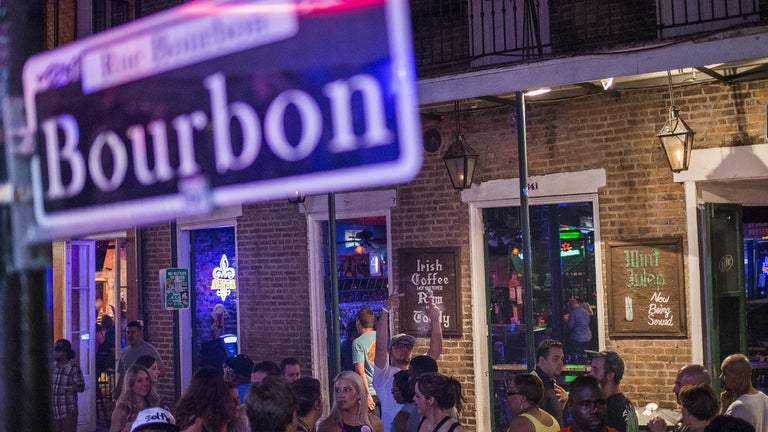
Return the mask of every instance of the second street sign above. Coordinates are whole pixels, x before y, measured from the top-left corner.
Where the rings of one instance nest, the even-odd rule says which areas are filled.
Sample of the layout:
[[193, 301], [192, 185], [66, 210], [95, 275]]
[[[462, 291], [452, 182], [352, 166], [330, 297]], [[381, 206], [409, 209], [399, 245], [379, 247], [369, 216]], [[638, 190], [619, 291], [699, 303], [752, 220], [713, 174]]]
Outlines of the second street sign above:
[[24, 69], [25, 102], [29, 126], [36, 131], [37, 143], [31, 165], [37, 226], [51, 239], [155, 222], [207, 211], [212, 207], [285, 198], [298, 192], [308, 195], [405, 182], [413, 178], [421, 167], [422, 153], [407, 0], [326, 1], [207, 1], [197, 1], [31, 58]]

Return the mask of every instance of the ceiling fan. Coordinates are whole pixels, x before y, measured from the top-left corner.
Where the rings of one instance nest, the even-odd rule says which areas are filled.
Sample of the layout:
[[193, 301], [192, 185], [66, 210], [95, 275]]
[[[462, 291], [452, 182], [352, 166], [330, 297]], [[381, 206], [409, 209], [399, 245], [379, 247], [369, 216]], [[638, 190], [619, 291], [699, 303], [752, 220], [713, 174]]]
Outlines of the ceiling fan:
[[[362, 249], [371, 248], [378, 248], [379, 246], [376, 242], [376, 238], [373, 232], [365, 228], [355, 233], [353, 238], [347, 238], [341, 241], [338, 241], [337, 244], [343, 244], [348, 245], [349, 248], [364, 248]], [[353, 245], [349, 246], [350, 242]]]

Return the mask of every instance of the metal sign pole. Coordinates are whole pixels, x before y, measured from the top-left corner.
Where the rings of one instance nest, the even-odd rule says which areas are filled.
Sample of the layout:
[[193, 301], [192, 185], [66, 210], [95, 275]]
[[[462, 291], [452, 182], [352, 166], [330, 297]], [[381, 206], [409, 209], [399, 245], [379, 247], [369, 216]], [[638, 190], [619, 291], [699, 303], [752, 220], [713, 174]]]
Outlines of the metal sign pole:
[[535, 326], [533, 310], [532, 271], [532, 250], [530, 234], [530, 220], [528, 200], [528, 185], [527, 142], [525, 118], [525, 97], [521, 91], [516, 92], [517, 110], [518, 153], [520, 177], [520, 204], [523, 245], [523, 298], [526, 335], [526, 351], [528, 370], [533, 370], [536, 363], [535, 352], [534, 330]]
[[27, 165], [25, 151], [31, 149], [24, 119], [21, 71], [28, 56], [44, 49], [45, 27], [45, 2], [41, 0], [9, 0], [0, 2], [5, 13], [0, 16], [0, 29], [4, 42], [0, 48], [7, 63], [0, 66], [6, 70], [7, 81], [0, 83], [9, 90], [3, 97], [3, 116], [4, 148], [0, 155], [0, 187], [4, 192], [0, 201], [0, 236], [3, 240], [0, 250], [0, 312], [2, 316], [2, 328], [0, 332], [0, 344], [3, 348], [1, 357], [3, 366], [0, 371], [0, 430], [37, 431], [50, 429], [50, 374], [48, 366], [48, 353], [51, 346], [48, 328], [49, 317], [46, 309], [48, 280], [46, 268], [50, 265], [50, 245], [32, 247], [24, 242], [25, 230], [31, 221], [31, 208], [28, 182], [24, 179]]

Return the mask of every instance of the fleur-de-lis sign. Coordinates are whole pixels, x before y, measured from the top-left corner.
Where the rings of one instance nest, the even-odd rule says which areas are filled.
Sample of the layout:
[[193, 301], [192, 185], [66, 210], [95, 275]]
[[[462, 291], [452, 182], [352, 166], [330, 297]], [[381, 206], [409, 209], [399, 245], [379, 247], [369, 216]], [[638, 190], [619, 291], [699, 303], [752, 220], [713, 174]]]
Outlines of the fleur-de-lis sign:
[[211, 289], [217, 291], [216, 294], [224, 301], [231, 291], [236, 289], [235, 280], [235, 268], [229, 266], [229, 263], [226, 254], [223, 254], [221, 258], [219, 266], [214, 268], [212, 272], [213, 279]]

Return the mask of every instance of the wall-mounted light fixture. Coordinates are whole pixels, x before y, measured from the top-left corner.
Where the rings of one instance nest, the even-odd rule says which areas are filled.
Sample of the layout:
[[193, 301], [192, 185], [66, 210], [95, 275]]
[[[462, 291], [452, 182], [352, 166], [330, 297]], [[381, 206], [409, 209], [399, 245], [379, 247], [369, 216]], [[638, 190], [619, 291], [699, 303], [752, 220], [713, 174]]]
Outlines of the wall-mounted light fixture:
[[456, 134], [455, 139], [448, 148], [443, 157], [444, 162], [449, 174], [450, 179], [454, 189], [461, 190], [471, 187], [472, 182], [478, 157], [478, 153], [467, 143], [465, 137], [461, 134], [460, 127], [460, 121], [459, 102], [455, 100], [456, 130]]
[[549, 87], [542, 87], [534, 89], [528, 90], [522, 93], [526, 96], [536, 96], [544, 94], [551, 92], [551, 88]]
[[679, 110], [675, 105], [672, 90], [672, 83], [671, 72], [668, 71], [669, 88], [670, 98], [670, 108], [667, 119], [661, 130], [657, 136], [660, 141], [672, 171], [678, 172], [687, 170], [689, 166], [694, 135], [694, 131], [688, 126], [684, 120], [679, 117]]

